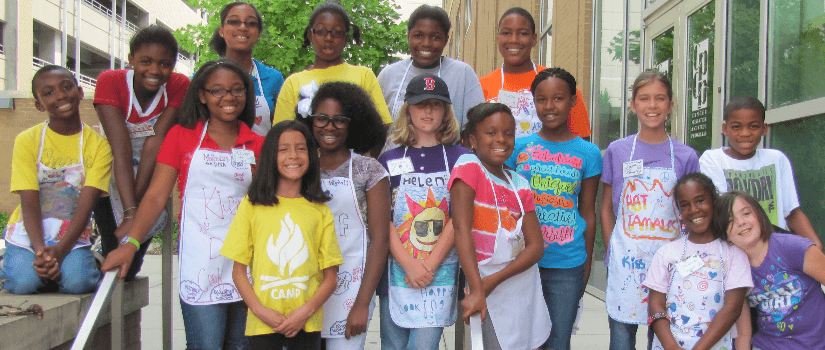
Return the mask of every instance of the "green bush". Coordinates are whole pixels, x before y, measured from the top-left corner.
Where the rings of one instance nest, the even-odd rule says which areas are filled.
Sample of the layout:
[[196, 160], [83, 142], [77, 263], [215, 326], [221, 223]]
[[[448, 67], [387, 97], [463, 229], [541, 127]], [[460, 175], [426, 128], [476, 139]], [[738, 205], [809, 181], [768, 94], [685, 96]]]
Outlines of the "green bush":
[[0, 239], [4, 239], [5, 231], [6, 226], [9, 218], [9, 215], [6, 213], [0, 213]]
[[[173, 249], [177, 248], [177, 244], [179, 237], [179, 223], [177, 220], [173, 220], [172, 230], [173, 242]], [[163, 244], [163, 232], [161, 231], [153, 237], [152, 242], [158, 245], [158, 248], [162, 250]]]

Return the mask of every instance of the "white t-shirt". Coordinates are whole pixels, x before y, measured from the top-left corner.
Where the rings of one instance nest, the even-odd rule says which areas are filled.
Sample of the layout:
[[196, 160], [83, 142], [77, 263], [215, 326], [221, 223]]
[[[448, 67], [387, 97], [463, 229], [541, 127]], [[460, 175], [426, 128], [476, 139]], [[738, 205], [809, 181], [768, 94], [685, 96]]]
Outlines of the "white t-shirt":
[[787, 225], [785, 219], [792, 211], [800, 206], [790, 161], [781, 151], [773, 149], [757, 149], [756, 153], [752, 158], [745, 160], [736, 159], [727, 155], [722, 148], [707, 150], [699, 159], [701, 172], [711, 178], [721, 194], [733, 190], [740, 190], [751, 194], [757, 199], [770, 218], [772, 224], [787, 229]]

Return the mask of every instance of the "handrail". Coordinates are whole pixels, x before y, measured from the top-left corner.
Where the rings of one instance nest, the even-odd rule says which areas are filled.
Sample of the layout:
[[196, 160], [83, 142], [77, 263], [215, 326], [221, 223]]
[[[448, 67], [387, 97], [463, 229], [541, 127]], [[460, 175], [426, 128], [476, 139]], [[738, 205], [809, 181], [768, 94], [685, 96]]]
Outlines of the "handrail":
[[172, 323], [172, 307], [173, 303], [172, 294], [173, 273], [172, 258], [172, 252], [174, 241], [172, 223], [172, 201], [170, 197], [166, 204], [167, 221], [162, 233], [163, 246], [162, 247], [162, 332], [163, 350], [172, 350], [172, 334], [173, 330]]
[[[84, 84], [91, 87], [96, 87], [96, 79], [85, 75], [81, 73], [77, 75], [79, 84]], [[54, 63], [41, 59], [37, 57], [33, 57], [33, 68], [38, 69], [46, 65], [50, 65]], [[74, 70], [68, 69], [70, 72], [74, 73]]]
[[[111, 18], [112, 14], [111, 9], [107, 8], [103, 5], [93, 0], [83, 0], [86, 4], [90, 6], [94, 9], [108, 17]], [[125, 22], [127, 29], [132, 30], [130, 31], [136, 32], [138, 29], [137, 25], [134, 24], [127, 20]], [[122, 16], [116, 14], [116, 19], [120, 22], [124, 22]]]
[[[86, 344], [95, 328], [104, 308], [109, 302], [115, 289], [119, 284], [122, 291], [122, 284], [117, 276], [119, 269], [106, 272], [100, 286], [95, 294], [89, 309], [82, 323], [77, 336], [72, 345], [71, 350], [83, 350]], [[112, 314], [116, 313], [114, 309], [121, 309], [122, 305], [122, 298], [118, 298], [116, 303], [112, 303]], [[122, 337], [112, 337], [113, 349], [118, 348], [122, 348], [114, 344], [119, 340], [122, 345]], [[113, 331], [115, 328], [115, 319], [113, 316], [112, 321]], [[122, 317], [119, 321], [122, 329]], [[118, 310], [121, 316], [123, 310]]]

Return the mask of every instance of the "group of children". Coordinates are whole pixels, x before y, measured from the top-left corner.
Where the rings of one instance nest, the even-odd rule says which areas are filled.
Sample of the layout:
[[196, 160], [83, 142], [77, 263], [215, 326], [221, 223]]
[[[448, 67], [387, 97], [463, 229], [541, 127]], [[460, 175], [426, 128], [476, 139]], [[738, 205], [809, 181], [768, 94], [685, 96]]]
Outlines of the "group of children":
[[[64, 293], [86, 293], [96, 288], [101, 272], [120, 268], [120, 278], [134, 279], [152, 236], [166, 224], [164, 206], [177, 184], [181, 196], [179, 289], [188, 349], [363, 349], [378, 293], [382, 349], [437, 349], [444, 327], [479, 314], [485, 349], [568, 349], [593, 258], [598, 185], [602, 181], [601, 228], [608, 250], [607, 306], [612, 349], [632, 349], [638, 324], [651, 324], [650, 346], [658, 349], [741, 349], [752, 346], [748, 303], [755, 307], [758, 327], [752, 342], [756, 348], [821, 348], [822, 322], [815, 317], [825, 311], [825, 254], [807, 217], [800, 211], [789, 162], [780, 151], [756, 149], [765, 131], [763, 106], [753, 98], [734, 98], [725, 111], [723, 130], [731, 147], [706, 152], [700, 160], [693, 150], [668, 136], [664, 125], [674, 105], [669, 79], [654, 70], [641, 73], [634, 84], [630, 106], [639, 117], [640, 133], [612, 142], [603, 157], [581, 124], [583, 104], [575, 78], [564, 69], [537, 67], [529, 58], [537, 39], [532, 15], [517, 7], [501, 16], [497, 40], [505, 65], [479, 80], [466, 63], [441, 56], [451, 25], [442, 9], [423, 5], [414, 12], [407, 23], [411, 58], [386, 67], [376, 79], [369, 68], [345, 64], [341, 54], [350, 40], [360, 44], [360, 31], [339, 3], [328, 1], [316, 7], [304, 32], [305, 45], [314, 47], [315, 64], [287, 78], [251, 57], [262, 30], [262, 17], [250, 3], [227, 4], [211, 44], [225, 58], [204, 64], [191, 79], [173, 72], [178, 45], [170, 32], [156, 25], [139, 31], [130, 43], [130, 70], [103, 72], [93, 99], [106, 139], [80, 121], [79, 104], [84, 94], [69, 70], [49, 65], [36, 72], [32, 84], [38, 110], [48, 113], [49, 120], [20, 134], [15, 141], [11, 190], [21, 196], [21, 206], [11, 215], [6, 237], [9, 244], [1, 276], [9, 292], [27, 295], [52, 284]], [[95, 265], [90, 240], [92, 211], [107, 255], [99, 270]], [[772, 224], [792, 230], [801, 236], [776, 233]]]

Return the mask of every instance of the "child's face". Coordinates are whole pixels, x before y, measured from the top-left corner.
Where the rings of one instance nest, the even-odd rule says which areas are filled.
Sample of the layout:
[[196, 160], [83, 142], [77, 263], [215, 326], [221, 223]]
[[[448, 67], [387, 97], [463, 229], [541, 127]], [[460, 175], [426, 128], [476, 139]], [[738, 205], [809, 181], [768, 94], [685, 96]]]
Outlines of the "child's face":
[[309, 161], [307, 141], [301, 132], [294, 130], [287, 130], [280, 135], [277, 155], [278, 171], [281, 177], [280, 181], [296, 181], [300, 184], [301, 179], [308, 170], [309, 165]]
[[530, 60], [531, 49], [537, 44], [537, 34], [533, 32], [529, 22], [526, 18], [516, 13], [513, 13], [502, 19], [497, 38], [498, 49], [503, 58], [505, 63], [512, 66], [520, 65]]
[[[339, 15], [329, 12], [324, 12], [317, 16], [308, 33], [308, 37], [312, 45], [316, 58], [326, 61], [334, 61], [340, 59], [349, 37], [344, 21]], [[317, 30], [323, 30], [327, 31], [325, 35], [313, 34], [312, 29]], [[343, 32], [343, 36], [336, 34]]]
[[474, 133], [469, 135], [469, 139], [471, 146], [480, 160], [488, 169], [495, 168], [500, 168], [512, 153], [515, 139], [515, 121], [511, 115], [503, 112], [496, 112], [485, 119], [477, 125]]
[[638, 89], [636, 97], [631, 102], [631, 108], [637, 115], [643, 129], [658, 129], [663, 128], [666, 120], [673, 107], [673, 102], [668, 95], [668, 89], [660, 80], [654, 80]]
[[677, 203], [684, 223], [685, 223], [687, 230], [691, 233], [701, 234], [710, 233], [711, 222], [713, 217], [713, 202], [711, 194], [701, 185], [695, 181], [689, 181], [680, 186], [677, 190]]
[[537, 112], [544, 128], [553, 130], [561, 127], [567, 128], [570, 111], [576, 103], [576, 96], [571, 94], [568, 84], [562, 79], [555, 77], [551, 77], [538, 84], [534, 93], [534, 100]]
[[[348, 127], [341, 129], [336, 127], [334, 119], [333, 121], [329, 121], [327, 125], [323, 127], [313, 126], [313, 134], [321, 149], [325, 151], [334, 151], [345, 146], [348, 133]], [[322, 115], [330, 118], [343, 117], [347, 117], [344, 113], [341, 104], [335, 99], [330, 98], [321, 102], [313, 114], [316, 115]]]
[[[247, 52], [252, 50], [260, 37], [260, 31], [257, 26], [252, 23], [257, 24], [258, 19], [254, 11], [250, 5], [242, 4], [231, 8], [222, 24], [219, 28], [219, 33], [224, 39], [228, 49], [240, 52]], [[247, 22], [251, 26], [246, 26]]]
[[415, 105], [409, 105], [408, 112], [410, 116], [412, 124], [416, 132], [420, 135], [435, 135], [440, 127], [445, 116], [447, 107], [444, 101], [437, 99], [429, 99]]
[[40, 74], [33, 82], [36, 100], [35, 105], [40, 112], [47, 112], [50, 118], [66, 118], [79, 117], [79, 105], [82, 100], [84, 95], [82, 90], [74, 81], [73, 77], [69, 73], [64, 71], [55, 70]]
[[143, 44], [137, 51], [129, 55], [129, 62], [134, 70], [134, 85], [136, 90], [151, 91], [158, 91], [162, 85], [168, 81], [172, 74], [176, 60], [175, 53], [171, 52], [166, 46], [155, 43]]
[[733, 207], [733, 217], [728, 224], [727, 231], [728, 239], [737, 246], [741, 248], [748, 247], [761, 240], [761, 228], [756, 210], [747, 202], [741, 198], [736, 198]]
[[[218, 68], [207, 78], [203, 88], [199, 92], [200, 101], [206, 105], [210, 115], [210, 119], [214, 118], [226, 122], [235, 121], [242, 112], [245, 106], [246, 98], [246, 89], [241, 78], [234, 71], [224, 68]], [[241, 91], [245, 92], [243, 96], [234, 96], [232, 92], [239, 93]], [[214, 96], [215, 93], [219, 94], [226, 93], [221, 97]]]
[[723, 123], [722, 128], [724, 135], [729, 139], [730, 147], [726, 152], [735, 159], [749, 159], [754, 155], [762, 137], [766, 135], [768, 128], [764, 123], [764, 116], [761, 112], [750, 109], [739, 109], [729, 113], [727, 121]]
[[417, 21], [408, 34], [409, 51], [415, 66], [419, 68], [433, 68], [439, 64], [439, 60], [448, 41], [448, 35], [444, 31], [439, 22], [429, 18], [424, 18]]

